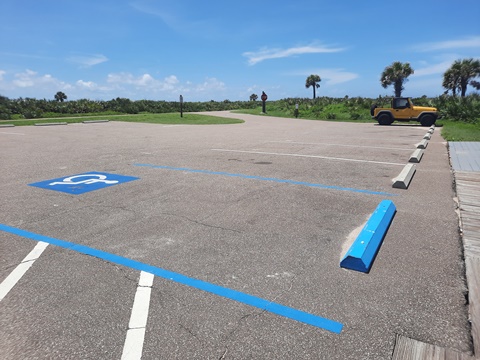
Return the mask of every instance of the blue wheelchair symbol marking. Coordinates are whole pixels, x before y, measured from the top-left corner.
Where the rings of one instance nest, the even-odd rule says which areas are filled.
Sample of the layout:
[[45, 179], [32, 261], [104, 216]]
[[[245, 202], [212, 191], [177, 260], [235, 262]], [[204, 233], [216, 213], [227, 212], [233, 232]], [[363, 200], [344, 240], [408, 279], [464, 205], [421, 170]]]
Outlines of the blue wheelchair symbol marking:
[[80, 174], [33, 183], [28, 185], [50, 190], [58, 191], [76, 195], [112, 186], [131, 181], [139, 179], [140, 178], [100, 172], [88, 172], [86, 173]]

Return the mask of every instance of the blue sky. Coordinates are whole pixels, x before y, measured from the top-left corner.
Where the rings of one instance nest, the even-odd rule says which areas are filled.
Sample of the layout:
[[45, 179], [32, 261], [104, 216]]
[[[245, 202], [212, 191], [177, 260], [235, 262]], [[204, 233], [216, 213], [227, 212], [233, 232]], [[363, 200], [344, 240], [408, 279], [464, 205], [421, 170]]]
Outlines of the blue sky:
[[322, 79], [318, 95], [335, 97], [354, 96], [373, 97], [393, 94], [393, 88], [382, 89], [379, 79], [383, 69], [394, 61], [409, 62], [415, 71], [405, 86], [404, 96], [437, 96], [443, 92], [441, 85], [443, 72], [458, 58], [480, 58], [480, 0], [419, 0], [415, 1], [365, 0], [295, 0], [232, 1], [156, 0], [0, 0], [0, 94], [9, 98], [28, 97], [52, 99], [57, 90], [65, 92], [69, 99], [107, 100], [118, 97], [134, 99], [177, 100], [181, 93], [187, 101], [248, 100], [250, 94], [265, 91], [272, 100], [290, 97], [312, 97], [312, 89], [305, 89], [305, 80], [309, 74], [318, 74]]

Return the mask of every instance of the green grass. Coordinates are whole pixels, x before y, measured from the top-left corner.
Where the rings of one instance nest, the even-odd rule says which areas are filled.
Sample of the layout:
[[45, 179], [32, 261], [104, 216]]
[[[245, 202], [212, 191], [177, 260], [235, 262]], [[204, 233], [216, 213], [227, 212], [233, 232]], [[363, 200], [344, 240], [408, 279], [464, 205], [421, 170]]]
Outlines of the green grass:
[[[377, 121], [371, 119], [370, 114], [366, 111], [359, 112], [361, 117], [358, 119], [352, 119], [351, 113], [346, 111], [345, 107], [340, 104], [332, 104], [324, 107], [324, 109], [320, 112], [315, 112], [300, 110], [298, 118], [306, 120], [333, 121], [365, 123], [373, 123]], [[288, 118], [295, 118], [293, 110], [284, 110], [273, 108], [269, 109], [267, 104], [266, 114], [262, 113], [262, 108], [258, 107], [254, 109], [244, 109], [231, 111], [234, 113], [238, 113], [264, 116]], [[333, 119], [330, 117], [336, 117]]]
[[110, 115], [77, 117], [50, 118], [17, 120], [10, 120], [0, 121], [0, 125], [2, 123], [14, 124], [17, 126], [24, 126], [33, 125], [37, 123], [54, 123], [58, 122], [77, 123], [88, 120], [105, 120], [116, 121], [135, 122], [161, 124], [176, 124], [199, 125], [232, 124], [244, 123], [243, 120], [195, 114], [184, 113], [182, 118], [179, 113], [163, 113], [159, 114], [143, 113], [142, 114], [128, 115]]
[[437, 125], [442, 126], [441, 134], [444, 139], [448, 141], [480, 141], [480, 124], [476, 124], [468, 123], [446, 120], [440, 120]]

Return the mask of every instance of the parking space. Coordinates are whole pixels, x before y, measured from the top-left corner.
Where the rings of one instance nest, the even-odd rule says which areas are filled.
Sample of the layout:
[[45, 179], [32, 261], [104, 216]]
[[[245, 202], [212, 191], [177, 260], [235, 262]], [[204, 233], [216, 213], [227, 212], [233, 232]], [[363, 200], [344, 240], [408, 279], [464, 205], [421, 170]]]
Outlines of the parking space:
[[[124, 123], [80, 124], [57, 127], [26, 127], [1, 130], [0, 145], [2, 155], [0, 223], [6, 227], [0, 233], [0, 283], [5, 279], [39, 241], [35, 234], [55, 239], [0, 303], [0, 348], [8, 349], [8, 357], [121, 358], [142, 266], [149, 266], [154, 277], [143, 343], [143, 359], [170, 358], [221, 359], [265, 358], [390, 359], [397, 334], [466, 352], [471, 349], [458, 227], [447, 149], [438, 132], [434, 133], [408, 190], [392, 189], [392, 179], [398, 175], [427, 130], [417, 126], [379, 126], [271, 118], [221, 113], [225, 116], [243, 117], [245, 124], [213, 126], [170, 126]], [[369, 275], [339, 268], [340, 259], [374, 209], [384, 199], [393, 200], [398, 210]], [[340, 332], [306, 323], [296, 312], [341, 324]], [[49, 190], [52, 185], [74, 189], [70, 192]], [[99, 251], [92, 258], [80, 250], [84, 249]], [[85, 193], [81, 188], [103, 185]], [[62, 248], [56, 240], [72, 243]], [[129, 182], [116, 183], [120, 176]]]

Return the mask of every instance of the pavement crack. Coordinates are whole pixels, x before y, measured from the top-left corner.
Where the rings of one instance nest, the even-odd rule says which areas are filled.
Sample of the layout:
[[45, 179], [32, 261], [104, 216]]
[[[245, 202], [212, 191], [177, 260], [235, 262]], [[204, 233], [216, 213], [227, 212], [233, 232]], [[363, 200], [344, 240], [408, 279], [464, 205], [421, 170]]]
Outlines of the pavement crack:
[[221, 360], [225, 359], [225, 357], [228, 351], [228, 347], [226, 347], [224, 352], [223, 353], [220, 357], [219, 360]]
[[223, 227], [205, 223], [188, 217], [186, 216], [170, 213], [162, 213], [163, 215], [172, 216], [184, 219], [190, 222], [203, 226], [232, 232], [238, 233], [242, 233], [242, 231], [237, 230], [229, 228]]
[[181, 327], [180, 328], [184, 330], [194, 338], [201, 344], [202, 344], [202, 342], [196, 334], [188, 327], [180, 323], [177, 324]]

